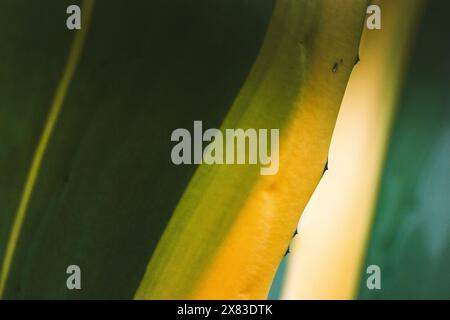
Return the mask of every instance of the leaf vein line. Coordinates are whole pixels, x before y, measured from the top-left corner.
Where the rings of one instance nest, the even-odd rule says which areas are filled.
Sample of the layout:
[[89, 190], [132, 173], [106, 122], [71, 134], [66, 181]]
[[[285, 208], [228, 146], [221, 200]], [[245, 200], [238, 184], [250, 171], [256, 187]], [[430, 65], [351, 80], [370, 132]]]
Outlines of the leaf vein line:
[[62, 77], [57, 87], [43, 131], [41, 135], [31, 163], [12, 226], [8, 240], [4, 257], [0, 277], [0, 298], [2, 298], [5, 290], [15, 252], [28, 207], [32, 194], [46, 150], [58, 119], [71, 82], [83, 50], [93, 11], [95, 0], [83, 0], [82, 5], [82, 17], [83, 25], [82, 29], [77, 32], [71, 46]]

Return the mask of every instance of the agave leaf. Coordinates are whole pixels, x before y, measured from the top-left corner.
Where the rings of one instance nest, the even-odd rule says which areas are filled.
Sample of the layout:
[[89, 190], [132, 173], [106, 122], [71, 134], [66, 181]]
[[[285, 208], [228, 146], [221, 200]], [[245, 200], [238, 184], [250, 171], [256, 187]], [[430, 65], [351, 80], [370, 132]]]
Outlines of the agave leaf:
[[301, 213], [320, 178], [326, 161], [329, 143], [343, 94], [351, 71], [357, 58], [359, 41], [364, 19], [367, 1], [277, 1], [263, 46], [250, 74], [222, 125], [222, 130], [229, 128], [281, 128], [279, 173], [272, 176], [261, 176], [257, 166], [200, 166], [183, 195], [149, 263], [146, 272], [135, 298], [203, 298], [250, 299], [265, 298], [276, 269], [285, 252]]
[[[41, 162], [17, 238], [17, 244], [10, 256], [11, 266], [7, 269], [6, 248], [10, 247], [12, 230], [32, 162], [48, 117], [53, 98], [61, 81], [76, 33], [65, 28], [66, 9], [69, 4], [83, 4], [79, 1], [47, 0], [43, 11], [42, 2], [21, 0], [0, 1], [0, 173], [0, 255], [3, 278], [3, 298], [132, 298], [144, 273], [146, 265], [182, 193], [195, 170], [194, 166], [175, 167], [170, 160], [170, 132], [176, 128], [191, 126], [194, 120], [202, 119], [207, 126], [218, 128], [246, 77], [260, 48], [273, 7], [272, 0], [244, 1], [239, 0], [211, 1], [158, 0], [148, 1], [96, 1], [84, 47]], [[69, 291], [66, 287], [66, 267], [72, 264], [80, 265], [82, 272], [82, 290]]]

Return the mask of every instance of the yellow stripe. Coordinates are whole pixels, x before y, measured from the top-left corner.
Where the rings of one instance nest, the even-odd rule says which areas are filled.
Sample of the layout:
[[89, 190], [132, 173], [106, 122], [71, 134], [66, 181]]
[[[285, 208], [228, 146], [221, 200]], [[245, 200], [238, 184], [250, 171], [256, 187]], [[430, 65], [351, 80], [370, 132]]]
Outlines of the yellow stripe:
[[25, 185], [15, 217], [11, 232], [8, 241], [2, 267], [0, 281], [0, 298], [2, 298], [4, 293], [15, 251], [31, 196], [39, 173], [43, 157], [46, 151], [49, 141], [58, 118], [66, 95], [75, 70], [81, 55], [92, 15], [95, 0], [83, 0], [82, 7], [82, 26], [81, 30], [77, 32], [68, 57], [63, 76], [57, 88], [46, 122], [43, 132], [41, 136], [30, 167]]

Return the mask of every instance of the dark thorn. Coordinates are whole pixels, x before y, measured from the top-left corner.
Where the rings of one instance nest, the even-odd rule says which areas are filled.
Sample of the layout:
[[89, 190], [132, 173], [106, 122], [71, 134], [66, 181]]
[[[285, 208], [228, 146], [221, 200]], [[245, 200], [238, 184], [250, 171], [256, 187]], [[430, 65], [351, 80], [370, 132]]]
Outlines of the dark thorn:
[[285, 258], [291, 251], [290, 252], [290, 247], [288, 247], [284, 255]]
[[323, 170], [322, 176], [323, 178], [323, 174], [324, 175], [327, 170], [328, 172], [329, 167], [328, 166], [328, 158], [327, 160], [325, 166]]
[[298, 236], [298, 229], [296, 228], [293, 235], [293, 239], [297, 234]]
[[357, 65], [360, 61], [359, 53], [356, 58], [355, 65]]
[[336, 63], [333, 65], [332, 72], [335, 73], [338, 71], [338, 67], [339, 67], [338, 63]]

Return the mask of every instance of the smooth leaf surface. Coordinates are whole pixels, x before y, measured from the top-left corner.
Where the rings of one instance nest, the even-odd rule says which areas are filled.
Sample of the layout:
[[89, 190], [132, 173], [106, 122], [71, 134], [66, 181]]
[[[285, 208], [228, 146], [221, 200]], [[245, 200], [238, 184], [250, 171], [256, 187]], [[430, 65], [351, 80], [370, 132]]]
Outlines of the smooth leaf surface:
[[[96, 1], [86, 44], [40, 168], [14, 255], [4, 298], [131, 298], [142, 276], [147, 262], [196, 166], [175, 167], [170, 160], [170, 132], [179, 127], [190, 128], [194, 120], [202, 119], [209, 128], [219, 126], [246, 77], [261, 45], [272, 9], [273, 1], [223, 1], [141, 0], [137, 1]], [[66, 6], [80, 1], [51, 0], [41, 1], [5, 0], [0, 3], [0, 170], [2, 177], [0, 181], [0, 253], [3, 257], [31, 160], [67, 59], [74, 33], [66, 29]], [[80, 265], [83, 277], [83, 291], [66, 290], [66, 267], [72, 264]]]

